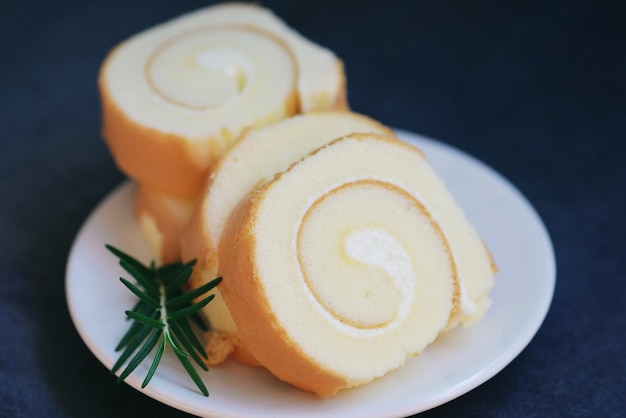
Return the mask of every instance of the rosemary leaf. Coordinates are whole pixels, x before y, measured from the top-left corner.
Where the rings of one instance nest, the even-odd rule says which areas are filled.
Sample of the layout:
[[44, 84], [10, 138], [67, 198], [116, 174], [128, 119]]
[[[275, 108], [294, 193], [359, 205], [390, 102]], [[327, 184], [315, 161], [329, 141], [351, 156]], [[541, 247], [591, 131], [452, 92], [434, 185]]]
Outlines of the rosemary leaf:
[[176, 319], [188, 316], [192, 314], [197, 312], [208, 304], [216, 295], [212, 294], [207, 297], [199, 302], [171, 313], [168, 312], [168, 319]]
[[174, 340], [171, 334], [172, 333], [167, 332], [166, 334], [165, 332], [165, 337], [177, 356], [182, 356], [186, 357], [189, 355], [185, 351], [181, 350]]
[[168, 300], [168, 307], [174, 307], [181, 304], [186, 303], [190, 303], [196, 298], [211, 290], [215, 287], [221, 282], [221, 278], [217, 278], [191, 291], [185, 293], [181, 293], [179, 296], [172, 298]]
[[[141, 311], [144, 304], [144, 302], [140, 299], [139, 298], [137, 302], [135, 305], [131, 310], [136, 311]], [[128, 317], [125, 319], [129, 320], [132, 319]]]
[[139, 346], [147, 336], [153, 328], [146, 325], [143, 325], [133, 336], [113, 367], [111, 371], [114, 373], [119, 369]]
[[108, 249], [122, 261], [124, 261], [128, 264], [131, 265], [141, 272], [142, 275], [150, 275], [150, 269], [145, 266], [139, 261], [134, 258], [111, 245], [107, 244], [104, 246]]
[[180, 327], [177, 321], [168, 321], [171, 332], [176, 339], [180, 346], [186, 350], [188, 355], [202, 368], [205, 370], [209, 370], [206, 365], [198, 355], [194, 347], [188, 339], [184, 332]]
[[180, 289], [189, 279], [191, 275], [193, 268], [195, 264], [195, 260], [194, 260], [181, 266], [179, 270], [176, 275], [172, 275], [172, 278], [166, 282], [166, 292], [174, 289]]
[[150, 273], [146, 274], [139, 270], [134, 266], [129, 264], [123, 260], [121, 260], [120, 265], [137, 280], [138, 284], [144, 288], [148, 294], [154, 298], [158, 298], [159, 292], [158, 286], [154, 282], [152, 279], [155, 273], [154, 270], [150, 269]]
[[[129, 320], [133, 320], [133, 322], [126, 333], [122, 338], [119, 343], [115, 349], [115, 351], [119, 351], [121, 348], [125, 347], [141, 328], [145, 326], [144, 324], [138, 321], [134, 320], [128, 315], [125, 317]], [[139, 311], [145, 315], [149, 316], [153, 319], [159, 318], [159, 312], [151, 308], [147, 309], [149, 310]]]
[[166, 338], [161, 338], [160, 342], [154, 357], [153, 361], [149, 370], [143, 382], [141, 387], [144, 388], [146, 387], [152, 378], [156, 370], [161, 359], [166, 346]]
[[186, 271], [186, 268], [184, 264], [180, 262], [175, 262], [162, 266], [155, 270], [155, 274], [159, 281], [167, 286], [182, 272]]
[[171, 279], [170, 275], [174, 272], [179, 270], [179, 269], [185, 265], [183, 263], [178, 261], [179, 262], [174, 262], [158, 267], [159, 268], [154, 267], [154, 270], [160, 275], [162, 279], [171, 280]]
[[204, 347], [195, 334], [191, 328], [188, 321], [182, 320], [178, 320], [177, 323], [180, 327], [189, 341], [197, 352], [204, 358], [208, 358]]
[[126, 315], [152, 328], [156, 329], [160, 329], [164, 328], [165, 324], [161, 321], [157, 320], [138, 312], [134, 311], [125, 311]]
[[189, 375], [200, 390], [205, 396], [209, 395], [208, 391], [206, 387], [198, 374], [187, 357], [180, 354], [176, 352], [177, 357]]
[[157, 330], [155, 329], [138, 352], [136, 353], [120, 376], [118, 377], [117, 382], [121, 382], [136, 369], [136, 368], [147, 356], [152, 350], [159, 340], [163, 333], [162, 330]]
[[129, 281], [121, 277], [120, 276], [120, 281], [130, 290], [143, 301], [148, 304], [157, 309], [160, 308], [160, 302], [156, 299], [145, 292]]

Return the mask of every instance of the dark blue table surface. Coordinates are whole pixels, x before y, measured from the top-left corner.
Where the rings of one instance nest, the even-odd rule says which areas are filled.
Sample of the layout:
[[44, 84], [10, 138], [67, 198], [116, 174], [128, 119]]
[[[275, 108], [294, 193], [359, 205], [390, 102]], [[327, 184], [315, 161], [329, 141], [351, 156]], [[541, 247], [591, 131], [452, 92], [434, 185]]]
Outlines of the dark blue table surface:
[[[623, 216], [626, 211], [626, 10], [617, 3], [562, 1], [543, 2], [429, 1], [266, 1], [262, 2], [307, 37], [334, 50], [345, 61], [351, 107], [393, 126], [430, 136], [468, 152], [499, 171], [525, 194], [546, 223], [556, 250], [558, 276], [553, 303], [544, 324], [528, 347], [504, 370], [479, 388], [422, 416], [531, 417], [575, 416], [626, 417], [626, 223]], [[112, 417], [187, 416], [124, 385], [116, 385], [112, 376], [87, 349], [71, 323], [64, 294], [64, 269], [72, 239], [91, 210], [123, 177], [113, 164], [100, 136], [100, 112], [95, 76], [108, 49], [135, 32], [211, 2], [199, 1], [98, 1], [4, 1], [0, 6], [0, 417]]]

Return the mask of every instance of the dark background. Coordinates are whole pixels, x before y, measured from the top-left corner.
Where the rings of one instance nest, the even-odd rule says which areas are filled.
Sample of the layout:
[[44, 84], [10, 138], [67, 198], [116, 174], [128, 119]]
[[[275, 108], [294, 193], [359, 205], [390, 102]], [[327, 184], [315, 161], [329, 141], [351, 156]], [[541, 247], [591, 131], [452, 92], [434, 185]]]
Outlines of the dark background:
[[[469, 152], [503, 174], [527, 196], [547, 225], [556, 249], [558, 276], [552, 309], [532, 343], [507, 367], [487, 383], [456, 400], [422, 415], [428, 417], [540, 417], [563, 416], [616, 417], [626, 415], [626, 229], [623, 216], [626, 206], [626, 12], [619, 2], [532, 1], [516, 2], [458, 1], [284, 1], [262, 2], [307, 37], [334, 50], [345, 62], [352, 108], [393, 126], [427, 135]], [[3, 1], [0, 6], [0, 417], [110, 417], [187, 416], [147, 397], [125, 385], [119, 385], [82, 342], [69, 319], [64, 293], [64, 269], [70, 245], [82, 222], [104, 195], [122, 181], [99, 135], [100, 118], [96, 76], [102, 60], [111, 47], [139, 30], [210, 3], [202, 1], [111, 0], [99, 1]]]

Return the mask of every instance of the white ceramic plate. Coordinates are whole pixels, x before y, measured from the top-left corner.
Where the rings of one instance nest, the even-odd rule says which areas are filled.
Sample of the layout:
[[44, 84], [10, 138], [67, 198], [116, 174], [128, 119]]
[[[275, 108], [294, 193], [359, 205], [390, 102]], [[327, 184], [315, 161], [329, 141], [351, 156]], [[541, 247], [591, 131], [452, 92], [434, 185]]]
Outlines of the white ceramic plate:
[[[156, 374], [144, 393], [163, 403], [195, 415], [214, 417], [401, 417], [427, 410], [460, 396], [494, 376], [516, 357], [535, 335], [549, 308], [555, 283], [555, 261], [551, 241], [541, 220], [526, 199], [504, 178], [477, 160], [449, 146], [408, 132], [399, 131], [400, 137], [419, 146], [450, 189], [491, 250], [500, 269], [492, 295], [493, 305], [484, 318], [472, 328], [455, 330], [437, 341], [403, 367], [366, 386], [340, 392], [337, 396], [323, 400], [280, 382], [263, 369], [249, 368], [230, 362], [201, 374], [211, 396], [203, 397], [173, 356], [165, 355]], [[134, 296], [117, 280], [120, 275], [127, 277], [117, 264], [117, 259], [104, 248], [105, 243], [112, 244], [146, 262], [152, 257], [133, 218], [133, 201], [135, 186], [131, 183], [124, 183], [109, 194], [88, 218], [75, 240], [67, 265], [66, 294], [71, 316], [80, 335], [89, 348], [106, 367], [110, 368], [119, 355], [113, 349], [129, 325], [122, 313], [134, 304]], [[125, 382], [139, 389], [150, 362], [148, 358]]]

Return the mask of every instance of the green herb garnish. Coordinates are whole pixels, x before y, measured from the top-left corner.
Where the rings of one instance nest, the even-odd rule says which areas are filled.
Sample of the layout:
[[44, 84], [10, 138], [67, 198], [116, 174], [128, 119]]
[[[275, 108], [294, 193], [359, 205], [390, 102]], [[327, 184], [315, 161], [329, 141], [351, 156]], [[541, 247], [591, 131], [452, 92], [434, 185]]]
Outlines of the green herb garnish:
[[219, 284], [222, 278], [217, 278], [193, 291], [185, 292], [184, 287], [190, 277], [196, 260], [185, 263], [178, 262], [164, 265], [157, 268], [153, 263], [148, 267], [129, 255], [110, 245], [105, 247], [118, 257], [120, 266], [134, 278], [136, 283], [120, 277], [121, 282], [140, 299], [133, 309], [126, 311], [127, 318], [132, 320], [132, 324], [117, 346], [116, 351], [123, 351], [111, 371], [115, 373], [130, 359], [126, 367], [117, 379], [118, 384], [131, 374], [156, 346], [157, 348], [152, 364], [142, 384], [142, 388], [147, 386], [154, 374], [166, 348], [170, 346], [190, 377], [205, 396], [210, 394], [192, 364], [189, 358], [193, 359], [197, 365], [204, 370], [209, 370], [202, 358], [207, 359], [205, 349], [198, 339], [189, 321], [193, 321], [194, 326], [205, 332], [208, 328], [199, 311], [215, 297], [212, 293], [198, 302], [194, 302]]

